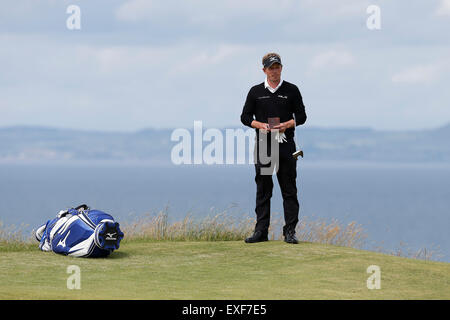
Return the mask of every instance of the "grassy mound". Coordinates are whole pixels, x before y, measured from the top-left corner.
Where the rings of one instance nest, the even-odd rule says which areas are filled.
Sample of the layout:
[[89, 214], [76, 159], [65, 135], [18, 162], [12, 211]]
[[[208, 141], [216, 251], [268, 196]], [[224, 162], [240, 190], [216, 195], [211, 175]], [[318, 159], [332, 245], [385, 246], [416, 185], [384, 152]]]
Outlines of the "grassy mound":
[[[440, 262], [412, 259], [334, 245], [305, 242], [293, 246], [280, 241], [272, 241], [254, 244], [246, 244], [242, 241], [160, 241], [137, 239], [122, 242], [120, 249], [105, 259], [88, 259], [67, 257], [39, 251], [36, 246], [25, 245], [8, 250], [0, 250], [0, 299], [450, 299], [450, 264]], [[367, 273], [367, 268], [372, 265], [378, 265], [381, 271], [381, 288], [368, 290], [367, 280], [371, 274]], [[72, 275], [66, 272], [69, 265], [77, 265], [80, 269], [81, 289], [67, 289], [67, 280]]]

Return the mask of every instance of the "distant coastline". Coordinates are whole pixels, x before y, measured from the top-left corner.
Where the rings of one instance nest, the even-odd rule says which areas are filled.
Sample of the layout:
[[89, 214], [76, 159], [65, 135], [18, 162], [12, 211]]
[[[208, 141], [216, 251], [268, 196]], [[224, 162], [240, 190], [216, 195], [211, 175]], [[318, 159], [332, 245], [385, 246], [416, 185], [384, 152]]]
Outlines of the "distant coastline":
[[[173, 129], [147, 129], [134, 132], [117, 132], [91, 131], [45, 127], [36, 127], [17, 126], [0, 128], [0, 163], [80, 163], [130, 163], [162, 166], [171, 165], [170, 152], [176, 142], [170, 140]], [[445, 126], [430, 130], [386, 131], [380, 131], [367, 128], [335, 128], [299, 127], [298, 134], [298, 141], [305, 153], [304, 163], [310, 160], [321, 162], [396, 163], [450, 163], [450, 123]], [[224, 132], [224, 128], [218, 130]]]

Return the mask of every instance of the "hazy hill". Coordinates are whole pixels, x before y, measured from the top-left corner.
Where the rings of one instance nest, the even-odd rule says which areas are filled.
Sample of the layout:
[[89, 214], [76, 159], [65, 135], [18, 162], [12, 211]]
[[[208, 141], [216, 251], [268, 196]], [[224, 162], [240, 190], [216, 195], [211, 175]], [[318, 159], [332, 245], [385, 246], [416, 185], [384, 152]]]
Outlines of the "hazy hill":
[[[171, 150], [178, 142], [169, 140], [174, 129], [147, 129], [130, 133], [93, 131], [51, 128], [43, 127], [9, 127], [0, 129], [0, 161], [16, 162], [27, 161], [76, 161], [81, 160], [142, 161], [158, 164], [170, 163]], [[353, 129], [314, 128], [302, 127], [298, 130], [299, 142], [304, 150], [306, 159], [313, 160], [329, 160], [423, 162], [450, 162], [450, 124], [443, 127], [431, 130], [403, 131], [379, 131], [367, 128]], [[203, 148], [210, 143], [203, 141]], [[192, 127], [190, 131], [193, 138]], [[204, 133], [207, 128], [202, 128]], [[225, 132], [225, 128], [220, 131]]]

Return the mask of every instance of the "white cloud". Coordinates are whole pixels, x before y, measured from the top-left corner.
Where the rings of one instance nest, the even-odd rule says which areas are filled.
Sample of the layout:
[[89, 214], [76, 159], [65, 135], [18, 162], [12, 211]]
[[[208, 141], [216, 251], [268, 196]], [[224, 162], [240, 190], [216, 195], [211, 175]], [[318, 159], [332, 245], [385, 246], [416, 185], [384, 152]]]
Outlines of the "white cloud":
[[172, 61], [171, 66], [168, 70], [168, 74], [173, 75], [182, 73], [203, 71], [213, 66], [221, 64], [226, 65], [225, 61], [241, 54], [246, 50], [246, 47], [232, 44], [222, 44], [214, 47], [205, 47], [190, 53], [183, 59], [179, 59], [176, 61]]
[[133, 1], [128, 1], [120, 6], [116, 11], [116, 16], [119, 20], [128, 21], [136, 21], [147, 18], [151, 18], [153, 16], [158, 15], [162, 13], [163, 6], [159, 5], [157, 2], [150, 0], [131, 0]]
[[144, 20], [161, 21], [173, 23], [178, 23], [182, 21], [195, 24], [215, 25], [237, 20], [242, 21], [246, 20], [255, 21], [282, 21], [283, 23], [287, 20], [298, 21], [299, 17], [311, 15], [318, 18], [331, 19], [338, 17], [365, 16], [365, 10], [370, 3], [366, 0], [342, 0], [338, 1], [332, 0], [306, 0], [302, 1], [292, 0], [281, 0], [274, 2], [270, 0], [230, 0], [226, 1], [194, 0], [189, 1], [179, 0], [168, 0], [164, 1], [152, 0], [128, 0], [116, 9], [115, 13], [117, 20], [133, 22]]
[[335, 69], [342, 67], [346, 67], [355, 63], [355, 58], [350, 52], [346, 51], [330, 50], [319, 54], [313, 57], [310, 63], [310, 68], [314, 70]]
[[180, 21], [180, 19], [194, 23], [218, 23], [225, 20], [244, 17], [252, 17], [257, 18], [263, 16], [266, 18], [279, 19], [286, 16], [286, 14], [298, 8], [297, 1], [293, 0], [281, 0], [276, 3], [276, 8], [273, 8], [273, 1], [267, 0], [249, 0], [245, 1], [235, 0], [221, 1], [199, 0], [186, 1], [174, 0], [159, 1], [151, 0], [130, 0], [120, 5], [116, 10], [116, 18], [123, 21], [136, 21], [150, 19], [154, 19], [158, 20], [163, 19], [167, 22], [175, 23]]
[[391, 79], [393, 83], [420, 84], [434, 82], [439, 76], [440, 68], [436, 65], [420, 65], [416, 66], [410, 67], [393, 75]]
[[[129, 130], [150, 126], [165, 126], [169, 118], [171, 126], [190, 126], [193, 119], [201, 119], [211, 126], [236, 124], [249, 88], [264, 79], [260, 59], [263, 54], [270, 51], [280, 52], [284, 62], [283, 78], [300, 86], [311, 116], [309, 123], [334, 123], [337, 118], [341, 124], [360, 123], [375, 126], [385, 125], [395, 127], [397, 119], [384, 123], [392, 105], [406, 105], [413, 119], [424, 101], [437, 108], [448, 100], [449, 91], [445, 87], [450, 79], [450, 48], [447, 41], [435, 30], [445, 30], [445, 19], [436, 19], [437, 4], [442, 4], [440, 14], [445, 14], [447, 1], [422, 2], [406, 7], [388, 0], [379, 0], [386, 21], [396, 21], [396, 15], [408, 12], [399, 26], [376, 34], [365, 29], [367, 0], [289, 0], [277, 2], [275, 11], [273, 1], [211, 1], [204, 0], [174, 1], [133, 0], [121, 1], [102, 0], [81, 6], [86, 20], [83, 29], [77, 33], [65, 29], [65, 5], [55, 5], [34, 20], [18, 6], [11, 16], [19, 15], [20, 21], [0, 19], [8, 32], [0, 32], [0, 126], [24, 123], [46, 124], [57, 123], [71, 127], [83, 123], [90, 128], [110, 128]], [[34, 30], [55, 17], [61, 21], [45, 29]], [[416, 86], [398, 84], [429, 83], [420, 93]], [[367, 119], [366, 110], [375, 110], [379, 117]], [[435, 118], [446, 114], [436, 111]], [[1, 16], [8, 17], [6, 8]], [[412, 36], [411, 30], [421, 30]], [[84, 119], [91, 119], [88, 125]]]
[[305, 0], [301, 2], [302, 8], [311, 12], [317, 15], [327, 17], [329, 18], [334, 17], [342, 17], [359, 16], [364, 17], [366, 14], [366, 8], [370, 5], [370, 1], [364, 0], [338, 0], [340, 1], [332, 0]]
[[442, 16], [450, 16], [450, 0], [441, 0], [440, 3], [440, 4], [436, 11], [436, 14]]

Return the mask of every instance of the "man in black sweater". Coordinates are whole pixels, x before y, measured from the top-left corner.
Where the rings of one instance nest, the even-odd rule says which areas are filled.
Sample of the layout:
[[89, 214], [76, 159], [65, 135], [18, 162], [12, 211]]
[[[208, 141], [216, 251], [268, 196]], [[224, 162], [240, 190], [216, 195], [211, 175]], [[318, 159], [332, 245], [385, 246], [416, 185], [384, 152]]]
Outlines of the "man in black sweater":
[[[295, 228], [298, 222], [299, 204], [297, 197], [296, 176], [296, 159], [292, 155], [296, 150], [294, 139], [294, 129], [296, 125], [304, 124], [307, 118], [301, 94], [297, 86], [281, 79], [282, 66], [280, 56], [275, 53], [268, 53], [262, 58], [263, 68], [266, 78], [263, 83], [253, 86], [249, 92], [241, 116], [241, 122], [245, 125], [256, 129], [256, 150], [260, 150], [260, 142], [265, 141], [270, 142], [274, 138], [271, 134], [276, 134], [278, 143], [277, 176], [283, 199], [283, 203], [285, 224], [283, 228], [284, 241], [288, 243], [298, 243], [295, 233]], [[270, 222], [270, 203], [273, 187], [272, 174], [263, 173], [261, 169], [268, 166], [264, 161], [260, 161], [259, 152], [255, 152], [255, 169], [256, 173], [255, 180], [257, 187], [255, 212], [257, 220], [253, 235], [245, 239], [246, 243], [268, 241], [268, 230]], [[270, 128], [268, 118], [280, 118], [280, 124]], [[269, 142], [267, 148], [267, 155], [270, 156], [271, 150]], [[266, 135], [266, 139], [262, 139], [262, 134]]]

